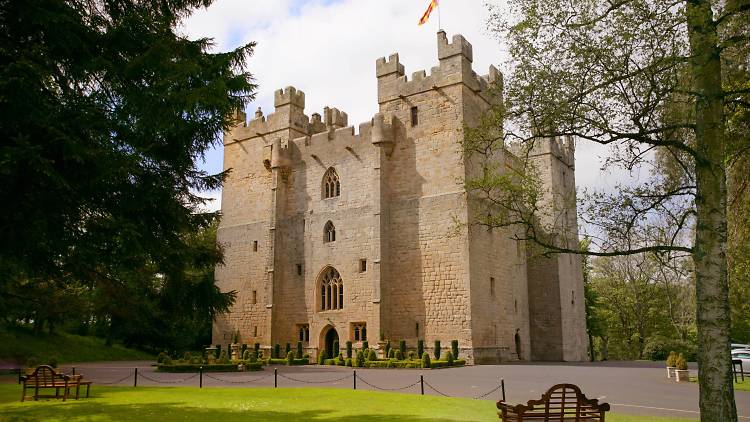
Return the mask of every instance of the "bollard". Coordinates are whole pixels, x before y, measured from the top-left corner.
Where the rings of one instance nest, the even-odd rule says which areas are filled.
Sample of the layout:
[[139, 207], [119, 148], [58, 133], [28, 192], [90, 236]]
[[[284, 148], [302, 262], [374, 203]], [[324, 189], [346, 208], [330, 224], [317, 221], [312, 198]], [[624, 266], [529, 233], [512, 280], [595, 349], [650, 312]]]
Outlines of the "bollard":
[[505, 402], [506, 398], [505, 393], [505, 388], [504, 379], [501, 378], [501, 384], [502, 398], [502, 402]]
[[420, 379], [421, 395], [424, 395], [424, 381], [423, 376], [424, 375], [420, 374]]
[[22, 368], [18, 368], [17, 370], [18, 376], [18, 384], [22, 383], [21, 382], [22, 372]]
[[72, 375], [74, 375], [75, 377], [76, 373], [76, 368], [74, 367], [72, 367]]
[[274, 388], [277, 388], [277, 368], [274, 368]]
[[199, 388], [202, 388], [203, 382], [203, 368], [201, 365], [199, 368]]
[[357, 378], [356, 374], [356, 370], [353, 370], [353, 389], [356, 390], [356, 378]]
[[134, 382], [133, 387], [137, 387], [138, 370], [137, 366], [135, 369], [134, 367]]

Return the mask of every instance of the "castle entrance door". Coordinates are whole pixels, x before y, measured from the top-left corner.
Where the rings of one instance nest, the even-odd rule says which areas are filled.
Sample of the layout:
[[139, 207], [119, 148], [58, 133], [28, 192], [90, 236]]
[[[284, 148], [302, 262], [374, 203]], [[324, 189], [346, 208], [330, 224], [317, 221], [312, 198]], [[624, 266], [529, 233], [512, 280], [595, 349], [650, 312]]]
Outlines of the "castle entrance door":
[[332, 327], [330, 327], [325, 336], [325, 344], [326, 356], [329, 358], [333, 358], [334, 353], [338, 356], [338, 350], [334, 351], [334, 342], [338, 342], [339, 338], [337, 331]]

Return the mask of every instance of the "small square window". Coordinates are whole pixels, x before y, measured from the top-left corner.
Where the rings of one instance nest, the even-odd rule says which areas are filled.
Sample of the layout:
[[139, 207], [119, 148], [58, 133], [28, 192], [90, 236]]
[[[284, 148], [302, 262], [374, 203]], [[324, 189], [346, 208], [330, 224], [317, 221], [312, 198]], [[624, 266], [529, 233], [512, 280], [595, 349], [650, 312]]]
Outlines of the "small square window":
[[298, 277], [299, 276], [303, 275], [302, 274], [302, 266], [301, 264], [297, 264], [296, 267]]
[[360, 259], [360, 263], [359, 268], [360, 266], [360, 272], [366, 272], [367, 270], [367, 260], [365, 259]]
[[411, 107], [411, 126], [413, 127], [418, 125], [418, 109], [415, 105], [415, 107]]
[[253, 242], [253, 251], [256, 252], [258, 251], [258, 242], [257, 240]]

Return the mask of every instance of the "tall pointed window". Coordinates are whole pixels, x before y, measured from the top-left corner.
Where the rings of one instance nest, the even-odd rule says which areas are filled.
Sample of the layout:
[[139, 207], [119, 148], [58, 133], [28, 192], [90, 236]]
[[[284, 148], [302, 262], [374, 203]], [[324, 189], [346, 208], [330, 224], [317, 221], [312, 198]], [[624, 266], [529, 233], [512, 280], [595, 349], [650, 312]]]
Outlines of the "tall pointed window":
[[336, 197], [340, 196], [340, 183], [339, 178], [335, 169], [332, 167], [325, 172], [323, 179], [322, 194], [324, 199]]
[[329, 221], [325, 224], [324, 231], [324, 242], [328, 243], [329, 242], [334, 242], [336, 239], [336, 231], [335, 227], [331, 221]]
[[320, 299], [320, 311], [343, 309], [344, 296], [343, 287], [343, 283], [337, 270], [329, 266], [324, 272], [320, 284], [320, 290], [321, 294]]

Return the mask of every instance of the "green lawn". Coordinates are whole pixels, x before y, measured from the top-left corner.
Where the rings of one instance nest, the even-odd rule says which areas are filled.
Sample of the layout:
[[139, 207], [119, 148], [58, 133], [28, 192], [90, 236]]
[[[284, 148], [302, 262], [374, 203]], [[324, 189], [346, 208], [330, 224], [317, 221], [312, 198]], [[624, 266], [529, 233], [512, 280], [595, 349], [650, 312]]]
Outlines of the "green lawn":
[[[21, 403], [19, 385], [0, 385], [0, 421], [139, 421], [144, 420], [165, 421], [218, 421], [225, 422], [254, 420], [263, 421], [285, 421], [308, 420], [371, 422], [375, 421], [416, 420], [445, 422], [452, 421], [497, 421], [494, 402], [477, 400], [394, 393], [386, 393], [326, 388], [213, 388], [201, 389], [190, 387], [148, 387], [138, 388], [93, 386], [91, 399], [63, 402], [56, 400]], [[611, 422], [686, 422], [691, 420], [607, 414], [607, 420]]]
[[119, 345], [114, 345], [110, 347], [105, 346], [104, 340], [99, 338], [62, 333], [51, 335], [47, 334], [35, 335], [28, 330], [22, 329], [4, 329], [0, 330], [0, 361], [16, 361], [24, 364], [32, 355], [42, 363], [46, 363], [49, 358], [56, 358], [58, 363], [118, 360], [142, 360], [155, 359], [149, 354], [141, 351], [129, 349]]

